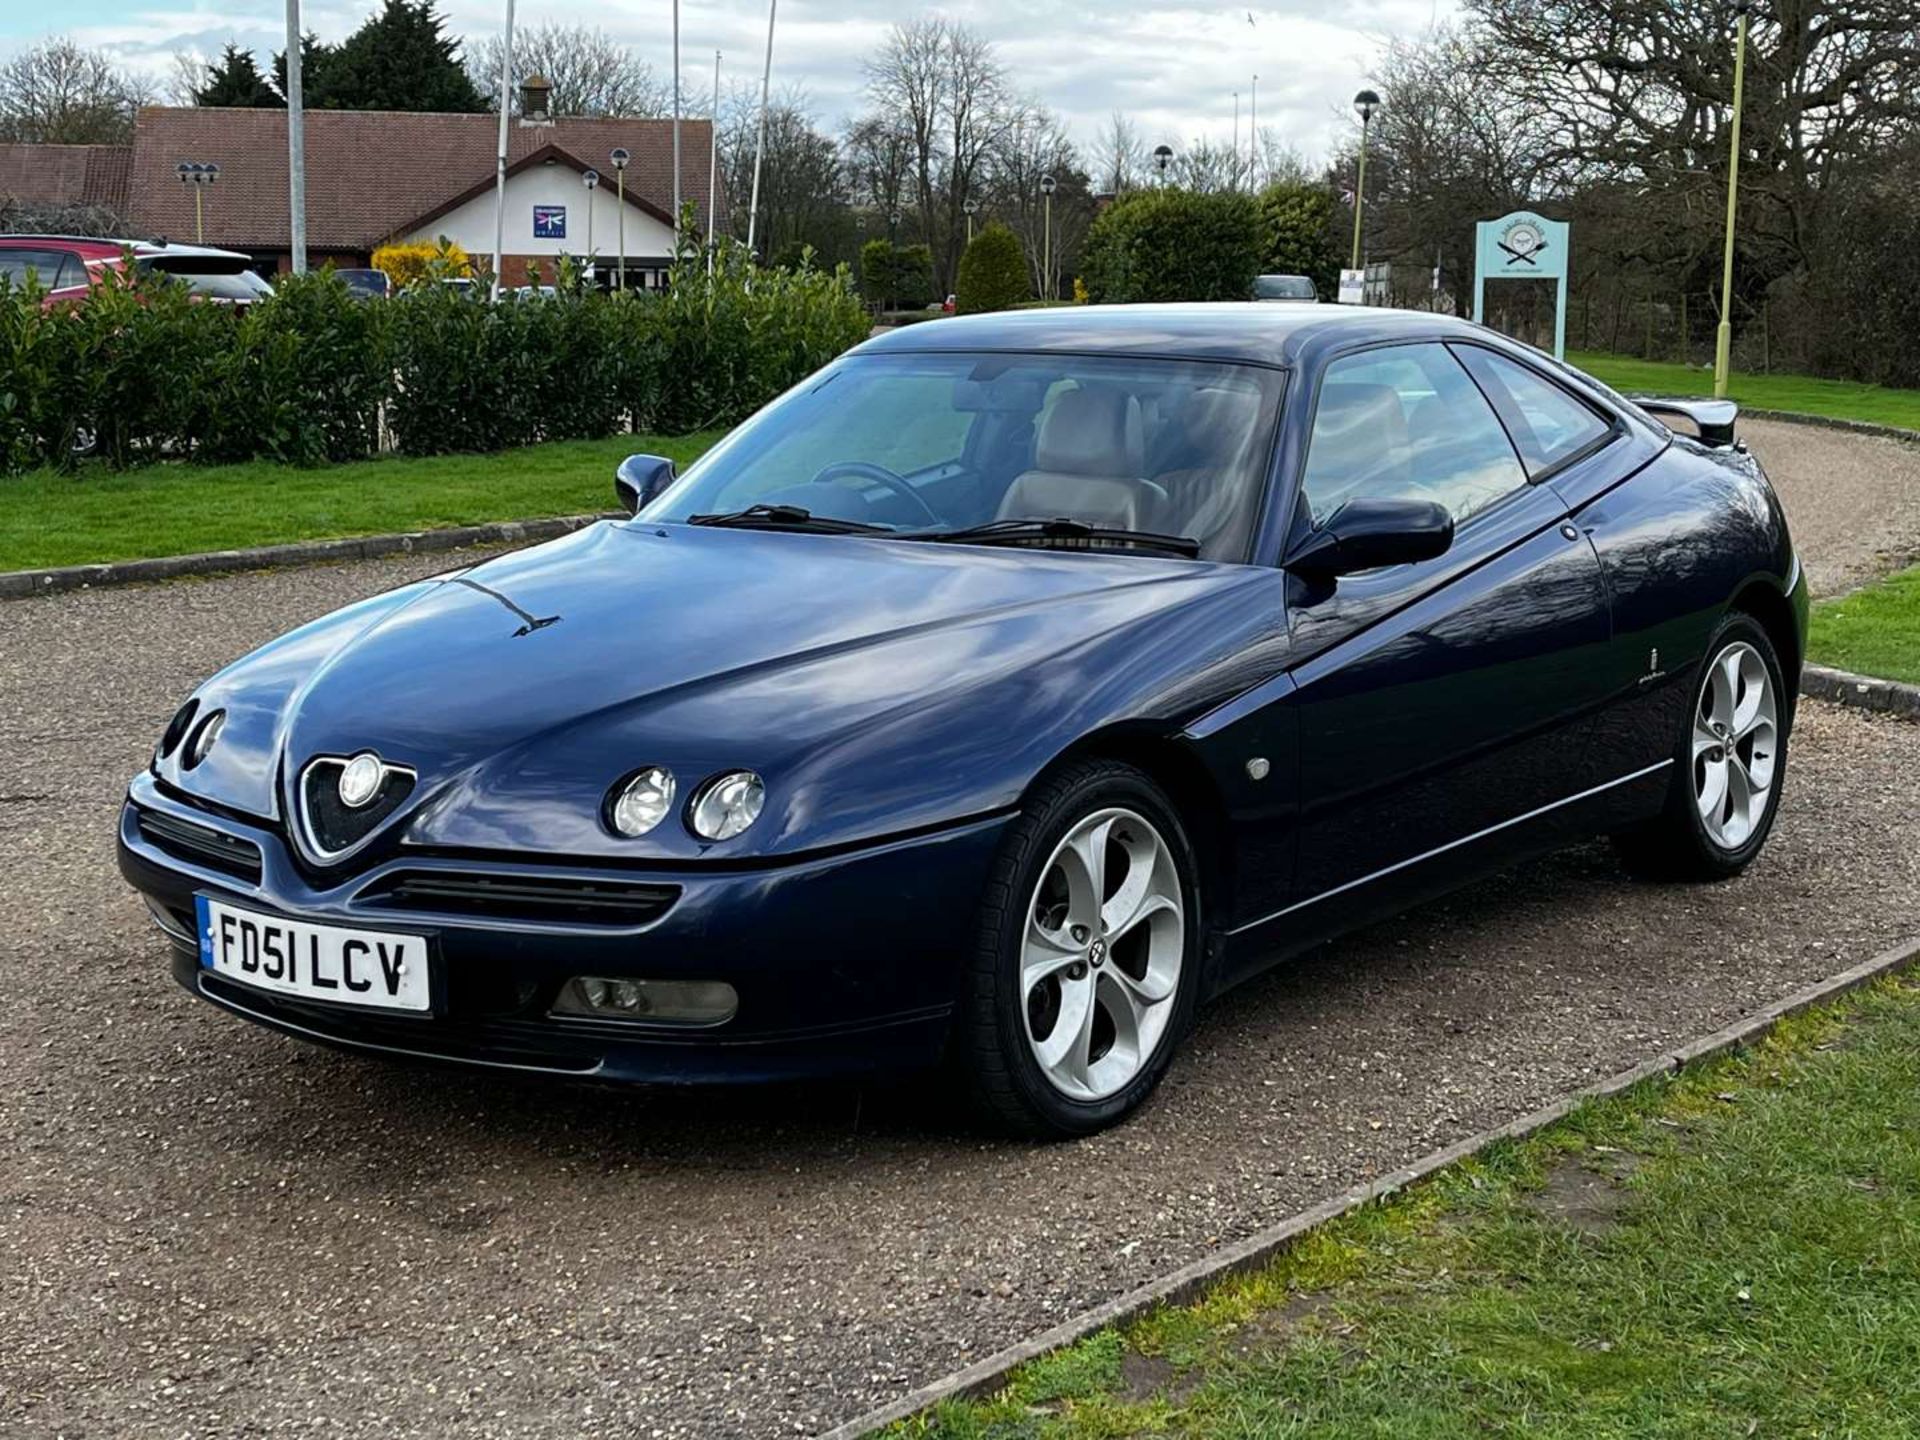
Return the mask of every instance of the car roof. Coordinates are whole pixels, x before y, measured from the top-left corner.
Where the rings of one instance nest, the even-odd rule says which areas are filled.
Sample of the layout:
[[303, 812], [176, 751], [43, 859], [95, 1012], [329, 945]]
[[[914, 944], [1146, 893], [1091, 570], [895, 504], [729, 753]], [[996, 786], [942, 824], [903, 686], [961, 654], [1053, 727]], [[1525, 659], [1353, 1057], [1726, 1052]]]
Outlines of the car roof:
[[38, 248], [50, 245], [73, 249], [90, 259], [117, 257], [123, 250], [131, 249], [137, 256], [166, 255], [185, 258], [209, 258], [250, 260], [245, 253], [198, 245], [107, 237], [48, 234], [10, 233], [0, 235], [0, 248]]
[[1157, 357], [1220, 360], [1285, 367], [1295, 366], [1315, 351], [1378, 340], [1481, 337], [1492, 333], [1470, 322], [1430, 312], [1341, 305], [1283, 307], [1250, 302], [1045, 307], [923, 321], [868, 339], [853, 354], [971, 351], [1048, 351], [1152, 355]]

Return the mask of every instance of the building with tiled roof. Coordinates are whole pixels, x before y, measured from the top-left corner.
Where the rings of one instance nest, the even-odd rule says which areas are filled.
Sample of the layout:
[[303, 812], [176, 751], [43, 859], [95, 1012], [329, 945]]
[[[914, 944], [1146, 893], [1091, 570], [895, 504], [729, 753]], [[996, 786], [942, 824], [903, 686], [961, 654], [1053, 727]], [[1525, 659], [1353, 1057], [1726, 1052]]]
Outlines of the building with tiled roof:
[[[127, 216], [136, 235], [185, 241], [196, 238], [195, 191], [198, 187], [205, 243], [250, 253], [268, 270], [290, 264], [287, 114], [279, 109], [145, 107], [138, 113], [132, 147], [0, 145], [0, 192], [45, 203], [102, 203]], [[305, 145], [307, 247], [309, 264], [365, 265], [384, 242], [449, 237], [477, 256], [492, 254], [498, 115], [315, 110], [306, 114]], [[608, 271], [623, 241], [631, 283], [659, 283], [672, 250], [672, 121], [663, 119], [565, 118], [537, 122], [516, 118], [510, 124], [503, 280], [519, 284], [533, 267], [550, 277], [555, 256], [596, 254]], [[700, 237], [706, 235], [710, 122], [703, 118], [681, 121], [682, 193]], [[180, 164], [218, 164], [218, 181], [204, 188], [180, 183]], [[623, 207], [610, 155], [616, 147], [629, 151]], [[583, 184], [588, 169], [602, 176], [596, 191]], [[725, 196], [717, 218], [725, 226]]]

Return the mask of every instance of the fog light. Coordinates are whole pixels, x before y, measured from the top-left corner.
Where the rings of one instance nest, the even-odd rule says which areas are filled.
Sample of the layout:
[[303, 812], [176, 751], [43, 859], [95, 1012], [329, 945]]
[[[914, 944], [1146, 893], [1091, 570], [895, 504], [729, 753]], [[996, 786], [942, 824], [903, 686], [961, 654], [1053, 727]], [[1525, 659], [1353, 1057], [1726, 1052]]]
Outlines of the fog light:
[[732, 1018], [737, 1009], [737, 991], [725, 982], [578, 977], [566, 984], [553, 1008], [553, 1014], [629, 1019], [664, 1024], [715, 1025]]

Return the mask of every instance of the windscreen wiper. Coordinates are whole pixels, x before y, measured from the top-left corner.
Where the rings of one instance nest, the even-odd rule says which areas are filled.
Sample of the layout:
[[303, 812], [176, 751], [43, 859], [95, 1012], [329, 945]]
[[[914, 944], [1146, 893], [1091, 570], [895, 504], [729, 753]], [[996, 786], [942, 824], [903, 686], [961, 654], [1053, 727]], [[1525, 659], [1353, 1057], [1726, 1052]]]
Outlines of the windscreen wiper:
[[687, 524], [724, 527], [786, 529], [828, 534], [892, 533], [893, 527], [826, 516], [816, 516], [807, 508], [795, 505], [758, 503], [736, 511], [693, 515], [687, 518]]
[[1095, 525], [1068, 517], [1047, 518], [1006, 518], [960, 529], [908, 532], [895, 538], [951, 543], [1028, 545], [1064, 542], [1059, 548], [1093, 548], [1098, 545], [1128, 546], [1197, 558], [1202, 548], [1199, 541], [1190, 537]]

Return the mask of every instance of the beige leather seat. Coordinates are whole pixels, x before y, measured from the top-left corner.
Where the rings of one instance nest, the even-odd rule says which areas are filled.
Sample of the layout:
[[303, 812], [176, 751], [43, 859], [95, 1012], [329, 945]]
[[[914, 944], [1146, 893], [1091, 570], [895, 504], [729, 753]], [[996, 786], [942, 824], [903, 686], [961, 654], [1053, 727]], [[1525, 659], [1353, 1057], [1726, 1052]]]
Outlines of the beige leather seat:
[[1190, 392], [1177, 417], [1185, 440], [1176, 467], [1154, 477], [1168, 497], [1163, 529], [1170, 533], [1199, 540], [1209, 555], [1237, 553], [1252, 515], [1252, 494], [1262, 483], [1253, 456], [1254, 446], [1267, 437], [1257, 433], [1261, 397], [1247, 389], [1208, 387]]
[[1061, 393], [1044, 419], [1035, 446], [1034, 467], [1014, 478], [997, 509], [998, 518], [1071, 518], [1096, 525], [1155, 530], [1162, 491], [1143, 478], [1143, 445], [1137, 404], [1130, 395], [1113, 389], [1080, 389]]

